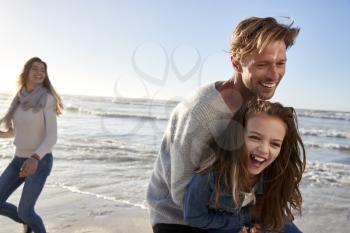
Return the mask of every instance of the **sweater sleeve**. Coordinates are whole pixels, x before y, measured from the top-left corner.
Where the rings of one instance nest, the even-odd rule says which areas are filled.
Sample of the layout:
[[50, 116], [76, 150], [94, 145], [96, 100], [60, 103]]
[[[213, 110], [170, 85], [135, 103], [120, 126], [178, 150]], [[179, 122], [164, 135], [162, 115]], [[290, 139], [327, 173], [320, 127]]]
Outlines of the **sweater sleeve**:
[[[247, 207], [242, 208], [233, 213], [223, 212], [218, 211], [209, 209], [210, 198], [211, 198], [213, 192], [213, 188], [208, 184], [210, 183], [208, 173], [204, 175], [198, 175], [194, 176], [188, 187], [186, 192], [184, 196], [184, 216], [185, 220], [189, 225], [200, 228], [205, 229], [216, 229], [229, 230], [234, 229], [238, 230], [245, 225], [250, 223], [250, 218], [249, 213]], [[214, 184], [214, 181], [210, 182]]]
[[45, 136], [35, 152], [41, 158], [46, 154], [50, 152], [51, 152], [52, 148], [56, 142], [57, 140], [57, 120], [55, 108], [55, 101], [52, 95], [48, 95], [47, 102], [43, 111], [44, 111]]
[[204, 123], [197, 119], [201, 112], [196, 109], [191, 109], [191, 111], [187, 110], [182, 112], [174, 122], [171, 123], [174, 131], [169, 134], [173, 137], [170, 141], [171, 168], [170, 171], [171, 181], [170, 190], [173, 201], [182, 209], [183, 205], [183, 197], [186, 187], [194, 174], [194, 172], [199, 166], [205, 152], [209, 150], [207, 143], [210, 134]]

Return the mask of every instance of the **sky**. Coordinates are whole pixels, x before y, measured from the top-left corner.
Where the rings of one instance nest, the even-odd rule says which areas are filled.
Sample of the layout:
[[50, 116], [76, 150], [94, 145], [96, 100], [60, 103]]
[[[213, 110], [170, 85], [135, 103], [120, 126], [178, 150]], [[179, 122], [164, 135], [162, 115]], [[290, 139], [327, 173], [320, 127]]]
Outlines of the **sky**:
[[233, 68], [230, 62], [229, 47], [231, 35], [238, 22], [250, 16], [271, 17], [287, 16], [294, 18], [294, 26], [300, 27], [301, 31], [294, 46], [287, 52], [288, 61], [286, 74], [279, 86], [273, 100], [298, 108], [350, 111], [350, 78], [347, 71], [350, 66], [350, 25], [350, 0], [321, 1], [317, 0], [268, 0], [264, 1], [258, 0], [243, 1], [229, 0], [216, 1], [212, 0], [130, 0], [126, 1], [110, 0], [25, 0], [1, 0], [0, 8], [0, 91], [14, 92], [16, 88], [16, 80], [26, 61], [32, 57], [37, 56], [47, 62], [50, 80], [59, 93], [63, 94], [180, 100], [188, 96], [202, 84], [219, 80], [226, 80], [233, 75]]

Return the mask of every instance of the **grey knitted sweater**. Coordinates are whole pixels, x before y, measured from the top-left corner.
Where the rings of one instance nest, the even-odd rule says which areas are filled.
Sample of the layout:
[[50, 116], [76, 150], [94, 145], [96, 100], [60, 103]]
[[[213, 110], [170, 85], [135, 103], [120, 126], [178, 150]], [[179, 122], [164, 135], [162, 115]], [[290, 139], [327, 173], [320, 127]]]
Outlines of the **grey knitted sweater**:
[[147, 202], [149, 206], [150, 216], [152, 226], [158, 223], [179, 224], [185, 224], [183, 214], [183, 198], [186, 187], [194, 174], [194, 170], [198, 168], [201, 161], [209, 156], [212, 152], [209, 148], [207, 143], [212, 137], [220, 134], [226, 127], [233, 114], [229, 109], [218, 91], [215, 87], [215, 83], [210, 83], [199, 89], [193, 96], [177, 105], [172, 113], [166, 129], [158, 156], [155, 162], [153, 173], [151, 177], [147, 192]]

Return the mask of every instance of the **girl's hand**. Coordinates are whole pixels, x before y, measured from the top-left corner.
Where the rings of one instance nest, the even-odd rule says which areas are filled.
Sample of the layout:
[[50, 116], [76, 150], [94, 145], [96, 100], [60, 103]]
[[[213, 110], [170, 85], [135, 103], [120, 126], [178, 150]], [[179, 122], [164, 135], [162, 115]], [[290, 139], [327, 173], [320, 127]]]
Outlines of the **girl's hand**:
[[261, 233], [262, 232], [261, 229], [260, 225], [256, 224], [251, 228], [250, 229], [249, 233]]
[[242, 228], [239, 233], [261, 233], [262, 231], [261, 232], [261, 227], [257, 224], [255, 225], [254, 226], [250, 228], [246, 227], [242, 227]]
[[242, 227], [239, 233], [249, 233], [248, 229], [250, 228], [246, 227]]
[[30, 157], [24, 162], [20, 170], [19, 176], [22, 177], [26, 177], [32, 175], [36, 172], [38, 165], [38, 160], [32, 157]]

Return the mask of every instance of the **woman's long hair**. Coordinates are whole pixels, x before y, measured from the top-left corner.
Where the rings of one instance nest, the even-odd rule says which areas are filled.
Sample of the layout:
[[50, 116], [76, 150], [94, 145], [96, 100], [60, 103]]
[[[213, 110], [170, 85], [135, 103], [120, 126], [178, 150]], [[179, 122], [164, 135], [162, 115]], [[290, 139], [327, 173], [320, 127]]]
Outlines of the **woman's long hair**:
[[294, 219], [292, 209], [298, 210], [301, 215], [302, 196], [299, 189], [299, 185], [305, 168], [305, 149], [298, 132], [298, 127], [296, 113], [294, 109], [289, 107], [283, 107], [281, 104], [258, 100], [253, 100], [242, 106], [232, 119], [227, 128], [222, 135], [217, 138], [213, 139], [210, 143], [215, 152], [211, 157], [204, 161], [198, 171], [200, 173], [208, 171], [213, 171], [217, 174], [217, 178], [215, 182], [215, 203], [214, 207], [219, 208], [219, 198], [223, 193], [231, 192], [233, 197], [233, 203], [239, 208], [242, 202], [240, 194], [243, 191], [251, 190], [247, 165], [248, 158], [244, 142], [244, 129], [249, 119], [253, 114], [262, 112], [274, 117], [281, 119], [287, 126], [286, 134], [282, 143], [279, 155], [263, 172], [264, 182], [264, 193], [258, 200], [257, 204], [262, 206], [261, 222], [258, 223], [266, 230], [275, 231], [281, 230], [284, 224], [289, 223]]
[[45, 68], [45, 78], [43, 82], [43, 85], [49, 92], [54, 97], [56, 104], [56, 114], [58, 115], [62, 114], [63, 110], [63, 104], [61, 98], [55, 90], [50, 81], [49, 78], [47, 70], [47, 65], [44, 61], [37, 57], [33, 57], [26, 62], [21, 73], [18, 78], [17, 83], [18, 92], [22, 91], [25, 87], [28, 79], [29, 73], [33, 63], [35, 62], [39, 62], [43, 64]]

